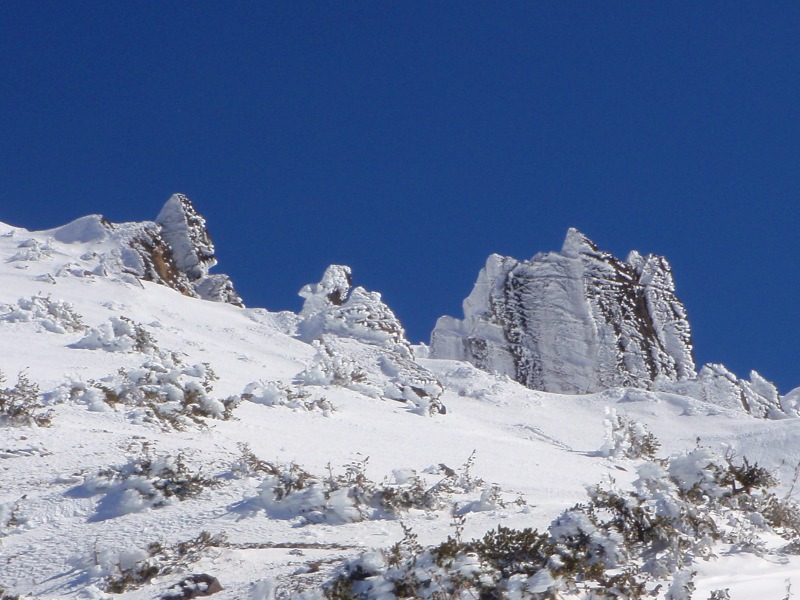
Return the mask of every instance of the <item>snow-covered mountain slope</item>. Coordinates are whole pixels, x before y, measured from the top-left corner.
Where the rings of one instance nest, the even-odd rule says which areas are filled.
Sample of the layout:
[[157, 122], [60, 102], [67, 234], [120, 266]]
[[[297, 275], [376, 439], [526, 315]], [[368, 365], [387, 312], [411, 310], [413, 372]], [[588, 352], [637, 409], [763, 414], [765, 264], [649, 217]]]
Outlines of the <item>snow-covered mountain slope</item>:
[[531, 389], [562, 393], [591, 393], [618, 386], [673, 391], [725, 406], [738, 408], [760, 417], [777, 418], [798, 413], [792, 398], [779, 398], [776, 388], [753, 371], [750, 381], [739, 380], [721, 365], [705, 365], [698, 375], [695, 369], [691, 331], [685, 307], [676, 296], [671, 266], [664, 257], [649, 255], [644, 257], [634, 250], [624, 262], [603, 251], [577, 230], [570, 228], [560, 252], [541, 253], [526, 261], [495, 255], [490, 256], [469, 297], [463, 302], [464, 320], [447, 316], [440, 318], [431, 336], [430, 357], [465, 360], [486, 371], [503, 373]]
[[[355, 595], [365, 597], [588, 597], [597, 575], [633, 569], [654, 597], [680, 598], [681, 582], [696, 570], [694, 598], [708, 598], [712, 590], [730, 588], [730, 598], [783, 598], [788, 580], [800, 581], [800, 561], [782, 537], [793, 523], [777, 523], [777, 499], [755, 495], [758, 481], [724, 480], [725, 489], [712, 485], [745, 457], [780, 478], [779, 497], [790, 490], [800, 455], [800, 419], [756, 420], [737, 405], [705, 400], [688, 388], [664, 392], [647, 382], [640, 387], [595, 387], [592, 393], [566, 395], [529, 389], [502, 372], [490, 373], [462, 360], [416, 357], [397, 318], [376, 293], [352, 287], [350, 269], [333, 265], [319, 282], [300, 290], [306, 304], [299, 315], [241, 307], [229, 282], [208, 274], [214, 255], [201, 218], [184, 198], [173, 196], [155, 223], [113, 225], [89, 216], [52, 231], [33, 232], [0, 223], [0, 370], [7, 380], [0, 384], [0, 586], [10, 598], [189, 598], [207, 584], [200, 573], [216, 578], [223, 589], [212, 594], [221, 600]], [[647, 546], [663, 568], [648, 560], [642, 547], [598, 526], [587, 538], [605, 548], [589, 571], [567, 574], [563, 562], [576, 556], [574, 533], [591, 521], [569, 507], [588, 502], [586, 487], [614, 480], [618, 490], [638, 490], [638, 514], [660, 510], [659, 525], [691, 504], [693, 520], [717, 528], [698, 537], [683, 531], [680, 548], [671, 548], [668, 536]], [[466, 542], [500, 526], [516, 532], [530, 527], [549, 532], [554, 545], [546, 563], [497, 564], [484, 547], [438, 546], [450, 536]], [[664, 356], [673, 358], [674, 384], [689, 386], [704, 376], [737, 384], [722, 372], [677, 375], [681, 358], [665, 345]], [[661, 464], [648, 460], [648, 429], [660, 443]], [[765, 518], [745, 504], [772, 507]], [[753, 390], [768, 396], [766, 385], [753, 382]], [[434, 561], [424, 547], [440, 547]]]
[[[73, 260], [59, 265], [58, 270], [40, 275], [46, 277], [102, 275], [131, 282], [137, 279], [163, 284], [189, 296], [230, 303], [241, 307], [242, 303], [228, 276], [219, 274], [209, 275], [209, 269], [216, 265], [214, 247], [205, 225], [205, 220], [197, 212], [189, 199], [181, 194], [174, 194], [165, 204], [155, 222], [113, 224], [96, 214], [82, 217], [62, 227], [18, 240], [18, 249], [9, 259], [23, 269], [28, 262], [49, 257], [56, 242], [73, 246], [77, 243], [84, 250], [83, 254], [72, 256]], [[12, 229], [7, 233], [12, 239], [23, 231]]]

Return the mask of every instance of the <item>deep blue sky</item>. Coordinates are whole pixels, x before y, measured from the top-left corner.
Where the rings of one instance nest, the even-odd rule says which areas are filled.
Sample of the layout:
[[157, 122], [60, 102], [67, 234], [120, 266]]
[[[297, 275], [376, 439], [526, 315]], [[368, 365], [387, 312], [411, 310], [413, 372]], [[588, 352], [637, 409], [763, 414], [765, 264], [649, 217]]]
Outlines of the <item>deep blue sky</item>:
[[723, 362], [742, 377], [755, 368], [785, 391], [800, 384], [798, 203], [800, 188], [800, 2], [284, 2], [31, 2], [0, 2], [0, 220], [31, 229], [49, 228], [93, 212], [115, 221], [153, 219], [172, 192], [186, 192], [206, 217], [220, 257], [219, 271], [229, 273], [249, 306], [298, 310], [297, 289], [318, 278], [329, 263], [351, 264], [357, 283], [378, 291], [401, 318], [414, 342], [427, 339], [438, 315], [461, 315], [461, 306], [488, 254], [496, 252], [526, 259], [538, 251], [558, 250], [568, 226], [578, 227], [604, 249], [624, 257], [631, 248], [668, 256], [693, 326], [698, 362]]

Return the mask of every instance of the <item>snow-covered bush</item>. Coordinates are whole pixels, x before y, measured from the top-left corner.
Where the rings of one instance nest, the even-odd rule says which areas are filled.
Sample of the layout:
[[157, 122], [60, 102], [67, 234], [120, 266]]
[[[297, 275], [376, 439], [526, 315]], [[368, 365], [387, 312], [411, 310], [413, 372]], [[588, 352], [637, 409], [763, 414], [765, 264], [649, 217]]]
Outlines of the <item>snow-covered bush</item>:
[[[366, 475], [367, 460], [347, 464], [343, 473], [335, 474], [331, 468], [327, 476], [313, 475], [295, 463], [275, 464], [260, 460], [247, 447], [242, 446], [243, 456], [234, 466], [233, 472], [241, 476], [266, 475], [259, 486], [257, 496], [245, 498], [243, 505], [249, 511], [264, 510], [271, 518], [296, 519], [303, 523], [317, 523], [340, 524], [372, 519], [391, 518], [410, 510], [435, 511], [446, 509], [456, 512], [465, 512], [496, 509], [507, 505], [498, 488], [486, 485], [483, 480], [474, 478], [469, 473], [470, 459], [462, 470], [457, 472], [444, 464], [428, 468], [422, 474], [410, 469], [396, 469], [389, 480], [375, 482]], [[453, 497], [481, 490], [481, 498], [458, 504]]]
[[[19, 373], [17, 382], [13, 388], [0, 388], [0, 426], [29, 426], [36, 425], [42, 427], [49, 426], [51, 422], [51, 415], [50, 411], [42, 412], [44, 407], [38, 385], [30, 381], [25, 373]], [[0, 371], [0, 384], [5, 383], [5, 377]]]
[[325, 397], [311, 398], [311, 393], [299, 386], [289, 385], [279, 381], [256, 381], [247, 385], [241, 395], [242, 400], [249, 401], [271, 407], [282, 406], [297, 410], [313, 411], [317, 410], [328, 416], [336, 409]]
[[73, 348], [94, 350], [98, 349], [110, 352], [129, 352], [134, 351], [154, 355], [163, 355], [163, 351], [159, 349], [156, 342], [144, 326], [124, 316], [119, 317], [113, 316], [97, 327], [90, 328], [83, 338], [71, 345]]
[[311, 363], [295, 377], [300, 384], [325, 386], [334, 385], [344, 387], [371, 397], [380, 397], [381, 393], [380, 387], [368, 381], [367, 373], [355, 360], [342, 353], [336, 352], [332, 340], [315, 340], [312, 344], [317, 351]]
[[26, 528], [30, 527], [29, 519], [22, 514], [20, 505], [23, 497], [15, 501], [0, 503], [0, 538], [10, 534], [16, 533]]
[[156, 577], [185, 572], [188, 566], [206, 556], [211, 549], [224, 546], [226, 542], [225, 534], [213, 535], [204, 530], [197, 536], [189, 540], [170, 545], [157, 542], [149, 544], [146, 548], [133, 547], [123, 551], [115, 550], [100, 550], [95, 553], [94, 563], [87, 568], [89, 577], [100, 580], [100, 586], [107, 592], [117, 594], [136, 589], [147, 584]]
[[5, 311], [0, 316], [0, 321], [15, 322], [35, 322], [48, 331], [55, 333], [64, 334], [70, 332], [78, 332], [85, 329], [81, 316], [76, 312], [70, 303], [60, 300], [52, 300], [49, 295], [35, 295], [29, 298], [20, 298], [16, 305], [5, 305], [1, 308]]
[[51, 257], [53, 251], [49, 239], [44, 245], [34, 238], [30, 238], [21, 242], [18, 246], [18, 252], [8, 259], [7, 262], [31, 262], [40, 260]]
[[197, 364], [190, 367], [184, 365], [173, 355], [162, 355], [147, 361], [139, 368], [122, 368], [114, 375], [110, 375], [98, 380], [68, 382], [51, 394], [56, 397], [87, 405], [91, 410], [101, 411], [120, 406], [130, 409], [130, 415], [135, 421], [156, 423], [163, 427], [181, 429], [190, 424], [204, 424], [203, 418], [231, 419], [233, 410], [241, 400], [237, 395], [220, 400], [212, 396], [213, 382], [218, 378], [208, 363]]
[[99, 503], [93, 520], [103, 520], [151, 508], [156, 509], [177, 501], [182, 501], [220, 484], [219, 480], [207, 478], [200, 473], [190, 471], [182, 454], [173, 457], [169, 455], [154, 456], [145, 445], [140, 455], [129, 458], [127, 463], [99, 470], [86, 476], [81, 484], [72, 489], [71, 494], [78, 496], [88, 496], [103, 495]]
[[643, 458], [654, 458], [660, 445], [654, 435], [641, 423], [617, 414], [616, 409], [606, 408], [606, 418], [604, 422], [605, 430], [605, 442], [599, 453], [603, 456], [614, 458], [638, 459]]
[[[799, 512], [797, 505], [776, 497], [769, 489], [776, 481], [761, 466], [718, 456], [706, 448], [699, 447], [669, 459], [645, 461], [638, 469], [638, 478], [629, 490], [620, 490], [612, 482], [589, 489], [589, 501], [571, 508], [554, 520], [547, 532], [498, 528], [478, 540], [462, 542], [459, 531], [437, 547], [422, 548], [407, 529], [404, 540], [385, 550], [372, 550], [342, 564], [323, 592], [329, 598], [442, 597], [519, 598], [548, 599], [560, 597], [603, 599], [640, 599], [656, 595], [659, 588], [671, 600], [688, 600], [694, 587], [692, 561], [713, 558], [712, 545], [719, 541], [735, 544], [739, 539], [777, 533], [792, 541], [800, 539], [800, 533], [774, 517], [776, 507], [794, 523]], [[739, 551], [754, 548], [740, 545]]]
[[1, 586], [0, 587], [0, 600], [20, 600], [20, 596], [18, 595], [12, 594], [6, 591], [6, 589]]
[[414, 412], [420, 414], [443, 414], [447, 411], [439, 399], [445, 389], [432, 373], [414, 361], [405, 346], [399, 346], [391, 351], [383, 347], [364, 344], [350, 339], [343, 339], [326, 334], [311, 342], [316, 350], [315, 358], [295, 377], [297, 384], [315, 386], [341, 386], [372, 398], [383, 398], [408, 403]]

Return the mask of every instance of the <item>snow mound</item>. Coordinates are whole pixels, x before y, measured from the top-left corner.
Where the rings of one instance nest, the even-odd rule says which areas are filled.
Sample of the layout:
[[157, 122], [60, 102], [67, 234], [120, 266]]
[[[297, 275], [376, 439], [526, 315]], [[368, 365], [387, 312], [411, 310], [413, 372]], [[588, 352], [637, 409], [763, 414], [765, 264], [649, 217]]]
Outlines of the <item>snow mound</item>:
[[104, 240], [108, 237], [110, 230], [110, 223], [104, 219], [101, 215], [87, 215], [58, 228], [55, 229], [50, 232], [54, 239], [65, 244], [98, 242]]

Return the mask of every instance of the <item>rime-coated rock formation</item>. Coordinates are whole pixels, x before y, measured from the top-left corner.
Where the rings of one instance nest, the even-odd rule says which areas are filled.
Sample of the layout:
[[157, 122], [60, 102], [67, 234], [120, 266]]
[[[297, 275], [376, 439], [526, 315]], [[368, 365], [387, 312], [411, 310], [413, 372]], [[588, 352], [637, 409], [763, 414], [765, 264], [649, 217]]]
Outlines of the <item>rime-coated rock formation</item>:
[[634, 252], [624, 262], [600, 250], [576, 229], [570, 229], [560, 252], [538, 254], [526, 262], [497, 255], [490, 256], [472, 292], [464, 302], [464, 320], [442, 316], [432, 333], [430, 357], [466, 360], [483, 369], [505, 374], [530, 388], [563, 393], [588, 393], [619, 386], [650, 388], [656, 379], [683, 380], [695, 376], [690, 327], [683, 305], [675, 295], [671, 269], [665, 258], [651, 255], [644, 257]]
[[92, 243], [95, 249], [82, 258], [97, 265], [88, 273], [98, 275], [127, 276], [168, 286], [188, 296], [243, 306], [242, 300], [235, 291], [228, 275], [208, 273], [217, 263], [213, 246], [203, 218], [196, 210], [190, 200], [182, 194], [173, 194], [165, 204], [155, 222], [146, 222], [113, 224], [98, 215], [89, 215], [51, 231], [53, 238], [64, 243]]
[[743, 410], [759, 418], [780, 418], [800, 415], [800, 388], [781, 398], [775, 386], [753, 370], [749, 380], [739, 379], [722, 365], [708, 364], [696, 373], [690, 327], [685, 307], [676, 296], [671, 267], [664, 257], [631, 252], [624, 262], [603, 251], [578, 231], [570, 228], [560, 252], [541, 253], [526, 261], [495, 255], [490, 256], [469, 297], [463, 302], [464, 320], [441, 316], [433, 332], [429, 357], [464, 360], [484, 370], [506, 375], [529, 388], [558, 393], [589, 393], [617, 387], [634, 387], [686, 395], [732, 410]]
[[377, 292], [369, 292], [361, 287], [352, 288], [352, 275], [349, 266], [331, 265], [325, 272], [320, 282], [304, 286], [300, 293], [305, 300], [298, 325], [298, 338], [317, 346], [317, 354], [314, 360], [298, 377], [300, 383], [345, 386], [370, 396], [409, 402], [420, 412], [445, 412], [439, 398], [443, 392], [443, 386], [432, 373], [416, 362], [401, 323]]
[[305, 285], [298, 294], [305, 299], [298, 330], [301, 339], [310, 342], [324, 334], [331, 334], [341, 337], [352, 338], [375, 345], [383, 346], [403, 354], [410, 354], [410, 345], [406, 337], [405, 331], [400, 322], [388, 306], [383, 302], [379, 293], [366, 291], [362, 286], [352, 288], [352, 275], [349, 266], [331, 265], [326, 270], [320, 283]]

